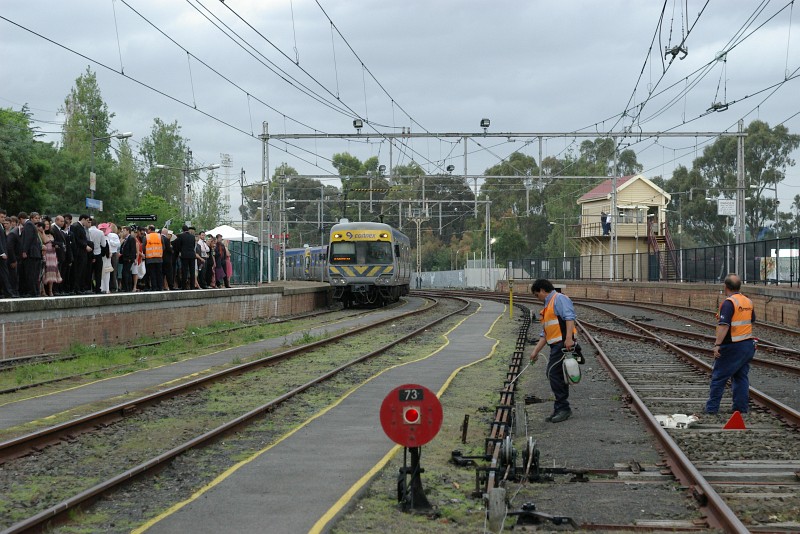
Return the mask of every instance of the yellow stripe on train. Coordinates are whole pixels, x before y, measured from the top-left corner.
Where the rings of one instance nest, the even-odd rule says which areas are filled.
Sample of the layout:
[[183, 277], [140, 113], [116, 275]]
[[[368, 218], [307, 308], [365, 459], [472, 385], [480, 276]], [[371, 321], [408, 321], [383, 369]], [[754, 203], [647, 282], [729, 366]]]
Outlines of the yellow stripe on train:
[[387, 265], [383, 266], [379, 265], [341, 265], [337, 266], [330, 266], [329, 268], [331, 273], [343, 275], [349, 277], [357, 278], [362, 277], [375, 277], [384, 274], [391, 274], [393, 271], [393, 265]]

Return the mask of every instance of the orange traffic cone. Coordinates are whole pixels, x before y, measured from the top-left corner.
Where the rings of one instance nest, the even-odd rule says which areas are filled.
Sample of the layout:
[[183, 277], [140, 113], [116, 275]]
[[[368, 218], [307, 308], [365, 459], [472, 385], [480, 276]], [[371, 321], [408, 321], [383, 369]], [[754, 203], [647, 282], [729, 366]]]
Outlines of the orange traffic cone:
[[742, 430], [746, 429], [744, 421], [740, 412], [736, 410], [732, 415], [728, 421], [723, 427], [723, 429], [728, 430]]

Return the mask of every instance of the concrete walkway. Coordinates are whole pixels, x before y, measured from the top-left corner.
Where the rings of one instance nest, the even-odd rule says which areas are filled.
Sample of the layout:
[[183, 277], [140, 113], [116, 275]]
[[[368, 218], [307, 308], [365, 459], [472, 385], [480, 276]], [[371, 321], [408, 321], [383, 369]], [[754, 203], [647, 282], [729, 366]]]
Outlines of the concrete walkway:
[[395, 446], [383, 433], [378, 416], [381, 402], [389, 391], [403, 383], [417, 383], [438, 392], [457, 369], [491, 355], [497, 341], [487, 337], [492, 326], [505, 310], [502, 304], [483, 301], [479, 310], [465, 319], [447, 335], [449, 342], [442, 350], [430, 355], [420, 355], [421, 360], [389, 369], [373, 377], [323, 414], [307, 422], [299, 429], [225, 473], [191, 499], [177, 505], [137, 531], [158, 534], [235, 532], [240, 533], [295, 533], [324, 530], [389, 458]]

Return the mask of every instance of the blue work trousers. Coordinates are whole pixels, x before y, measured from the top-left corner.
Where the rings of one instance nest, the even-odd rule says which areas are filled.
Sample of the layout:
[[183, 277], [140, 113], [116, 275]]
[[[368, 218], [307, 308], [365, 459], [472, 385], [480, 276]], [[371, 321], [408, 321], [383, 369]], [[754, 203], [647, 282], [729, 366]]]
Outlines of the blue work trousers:
[[720, 347], [720, 356], [715, 361], [712, 372], [709, 397], [705, 407], [705, 413], [717, 413], [720, 407], [720, 403], [727, 381], [731, 379], [732, 387], [733, 411], [738, 411], [742, 413], [747, 413], [749, 404], [749, 380], [748, 375], [751, 361], [755, 352], [755, 343], [753, 339], [747, 339], [740, 342], [725, 344]]
[[547, 369], [547, 374], [552, 392], [553, 392], [555, 400], [554, 405], [554, 413], [564, 410], [569, 410], [570, 406], [568, 401], [569, 393], [569, 385], [565, 382], [562, 364], [564, 343], [563, 341], [550, 345], [550, 354]]

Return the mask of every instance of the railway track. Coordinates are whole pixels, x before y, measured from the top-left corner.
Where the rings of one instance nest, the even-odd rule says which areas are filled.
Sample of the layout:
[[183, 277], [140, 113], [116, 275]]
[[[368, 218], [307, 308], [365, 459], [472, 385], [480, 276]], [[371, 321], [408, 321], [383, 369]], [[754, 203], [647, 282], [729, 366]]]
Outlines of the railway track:
[[[599, 362], [624, 391], [624, 400], [639, 417], [659, 443], [670, 471], [693, 498], [706, 520], [706, 528], [720, 529], [725, 532], [795, 532], [800, 530], [800, 458], [797, 447], [800, 426], [796, 373], [787, 378], [785, 370], [777, 373], [793, 384], [794, 390], [782, 390], [773, 396], [751, 386], [751, 411], [746, 417], [747, 430], [726, 430], [722, 427], [731, 415], [701, 416], [687, 428], [664, 428], [655, 415], [689, 414], [701, 410], [708, 393], [708, 383], [711, 366], [706, 360], [682, 348], [646, 325], [629, 320], [617, 313], [609, 316], [609, 325], [596, 337], [590, 331], [590, 325], [579, 322], [583, 336], [595, 348]], [[515, 297], [515, 302], [537, 309], [541, 302], [524, 297]], [[491, 293], [486, 298], [505, 298]], [[603, 314], [613, 313], [602, 309]], [[603, 307], [591, 305], [596, 310]]]
[[[37, 510], [27, 518], [4, 526], [4, 532], [27, 532], [36, 530], [99, 498], [133, 478], [161, 469], [164, 464], [189, 451], [201, 447], [248, 425], [268, 412], [274, 412], [301, 393], [353, 371], [357, 365], [373, 360], [390, 349], [423, 335], [437, 324], [465, 310], [470, 305], [465, 301], [448, 299], [448, 306], [434, 302], [433, 306], [374, 322], [364, 327], [250, 362], [112, 407], [71, 422], [0, 443], [0, 457], [4, 473], [15, 472], [21, 477], [25, 470], [26, 455], [43, 450], [49, 445], [58, 444], [59, 458], [75, 454], [75, 464], [80, 465], [81, 432], [90, 432], [92, 436], [99, 434], [110, 440], [118, 439], [115, 423], [132, 416], [157, 418], [162, 416], [156, 407], [165, 405], [166, 399], [179, 399], [189, 408], [186, 412], [189, 418], [203, 418], [202, 411], [192, 409], [200, 392], [213, 391], [212, 395], [243, 395], [242, 390], [256, 389], [263, 376], [258, 375], [259, 369], [269, 365], [271, 374], [286, 375], [284, 386], [266, 404], [260, 397], [258, 404], [247, 411], [168, 447], [158, 442], [157, 436], [147, 437], [160, 452], [89, 487], [85, 487], [66, 498], [40, 502]], [[338, 344], [358, 342], [370, 347], [344, 348], [342, 357], [335, 362], [325, 362], [323, 373], [315, 369], [314, 362]], [[296, 385], [290, 378], [297, 380], [297, 367], [308, 368], [308, 378]], [[170, 423], [185, 429], [185, 433], [196, 433], [194, 425], [179, 420]], [[120, 434], [131, 439], [142, 439], [129, 431]], [[77, 445], [73, 454], [65, 451]], [[11, 494], [7, 487], [0, 492]], [[40, 465], [38, 471], [47, 468]]]
[[[72, 353], [67, 354], [59, 353], [46, 353], [0, 360], [0, 373], [12, 372], [22, 367], [31, 365], [70, 361], [80, 357], [76, 354]], [[255, 321], [217, 329], [214, 334], [228, 334], [255, 327], [267, 325], [280, 324], [307, 318], [322, 317], [333, 314], [335, 310], [319, 310], [313, 312], [263, 321]], [[190, 340], [193, 336], [192, 331], [147, 342], [127, 344], [119, 347], [127, 351], [136, 351], [140, 349], [152, 348], [172, 342], [183, 340]], [[336, 311], [337, 319], [360, 315], [362, 311], [349, 312]], [[6, 393], [8, 390], [1, 390], [0, 394]], [[61, 379], [68, 379], [72, 376], [66, 376]], [[26, 385], [27, 389], [32, 385]]]

